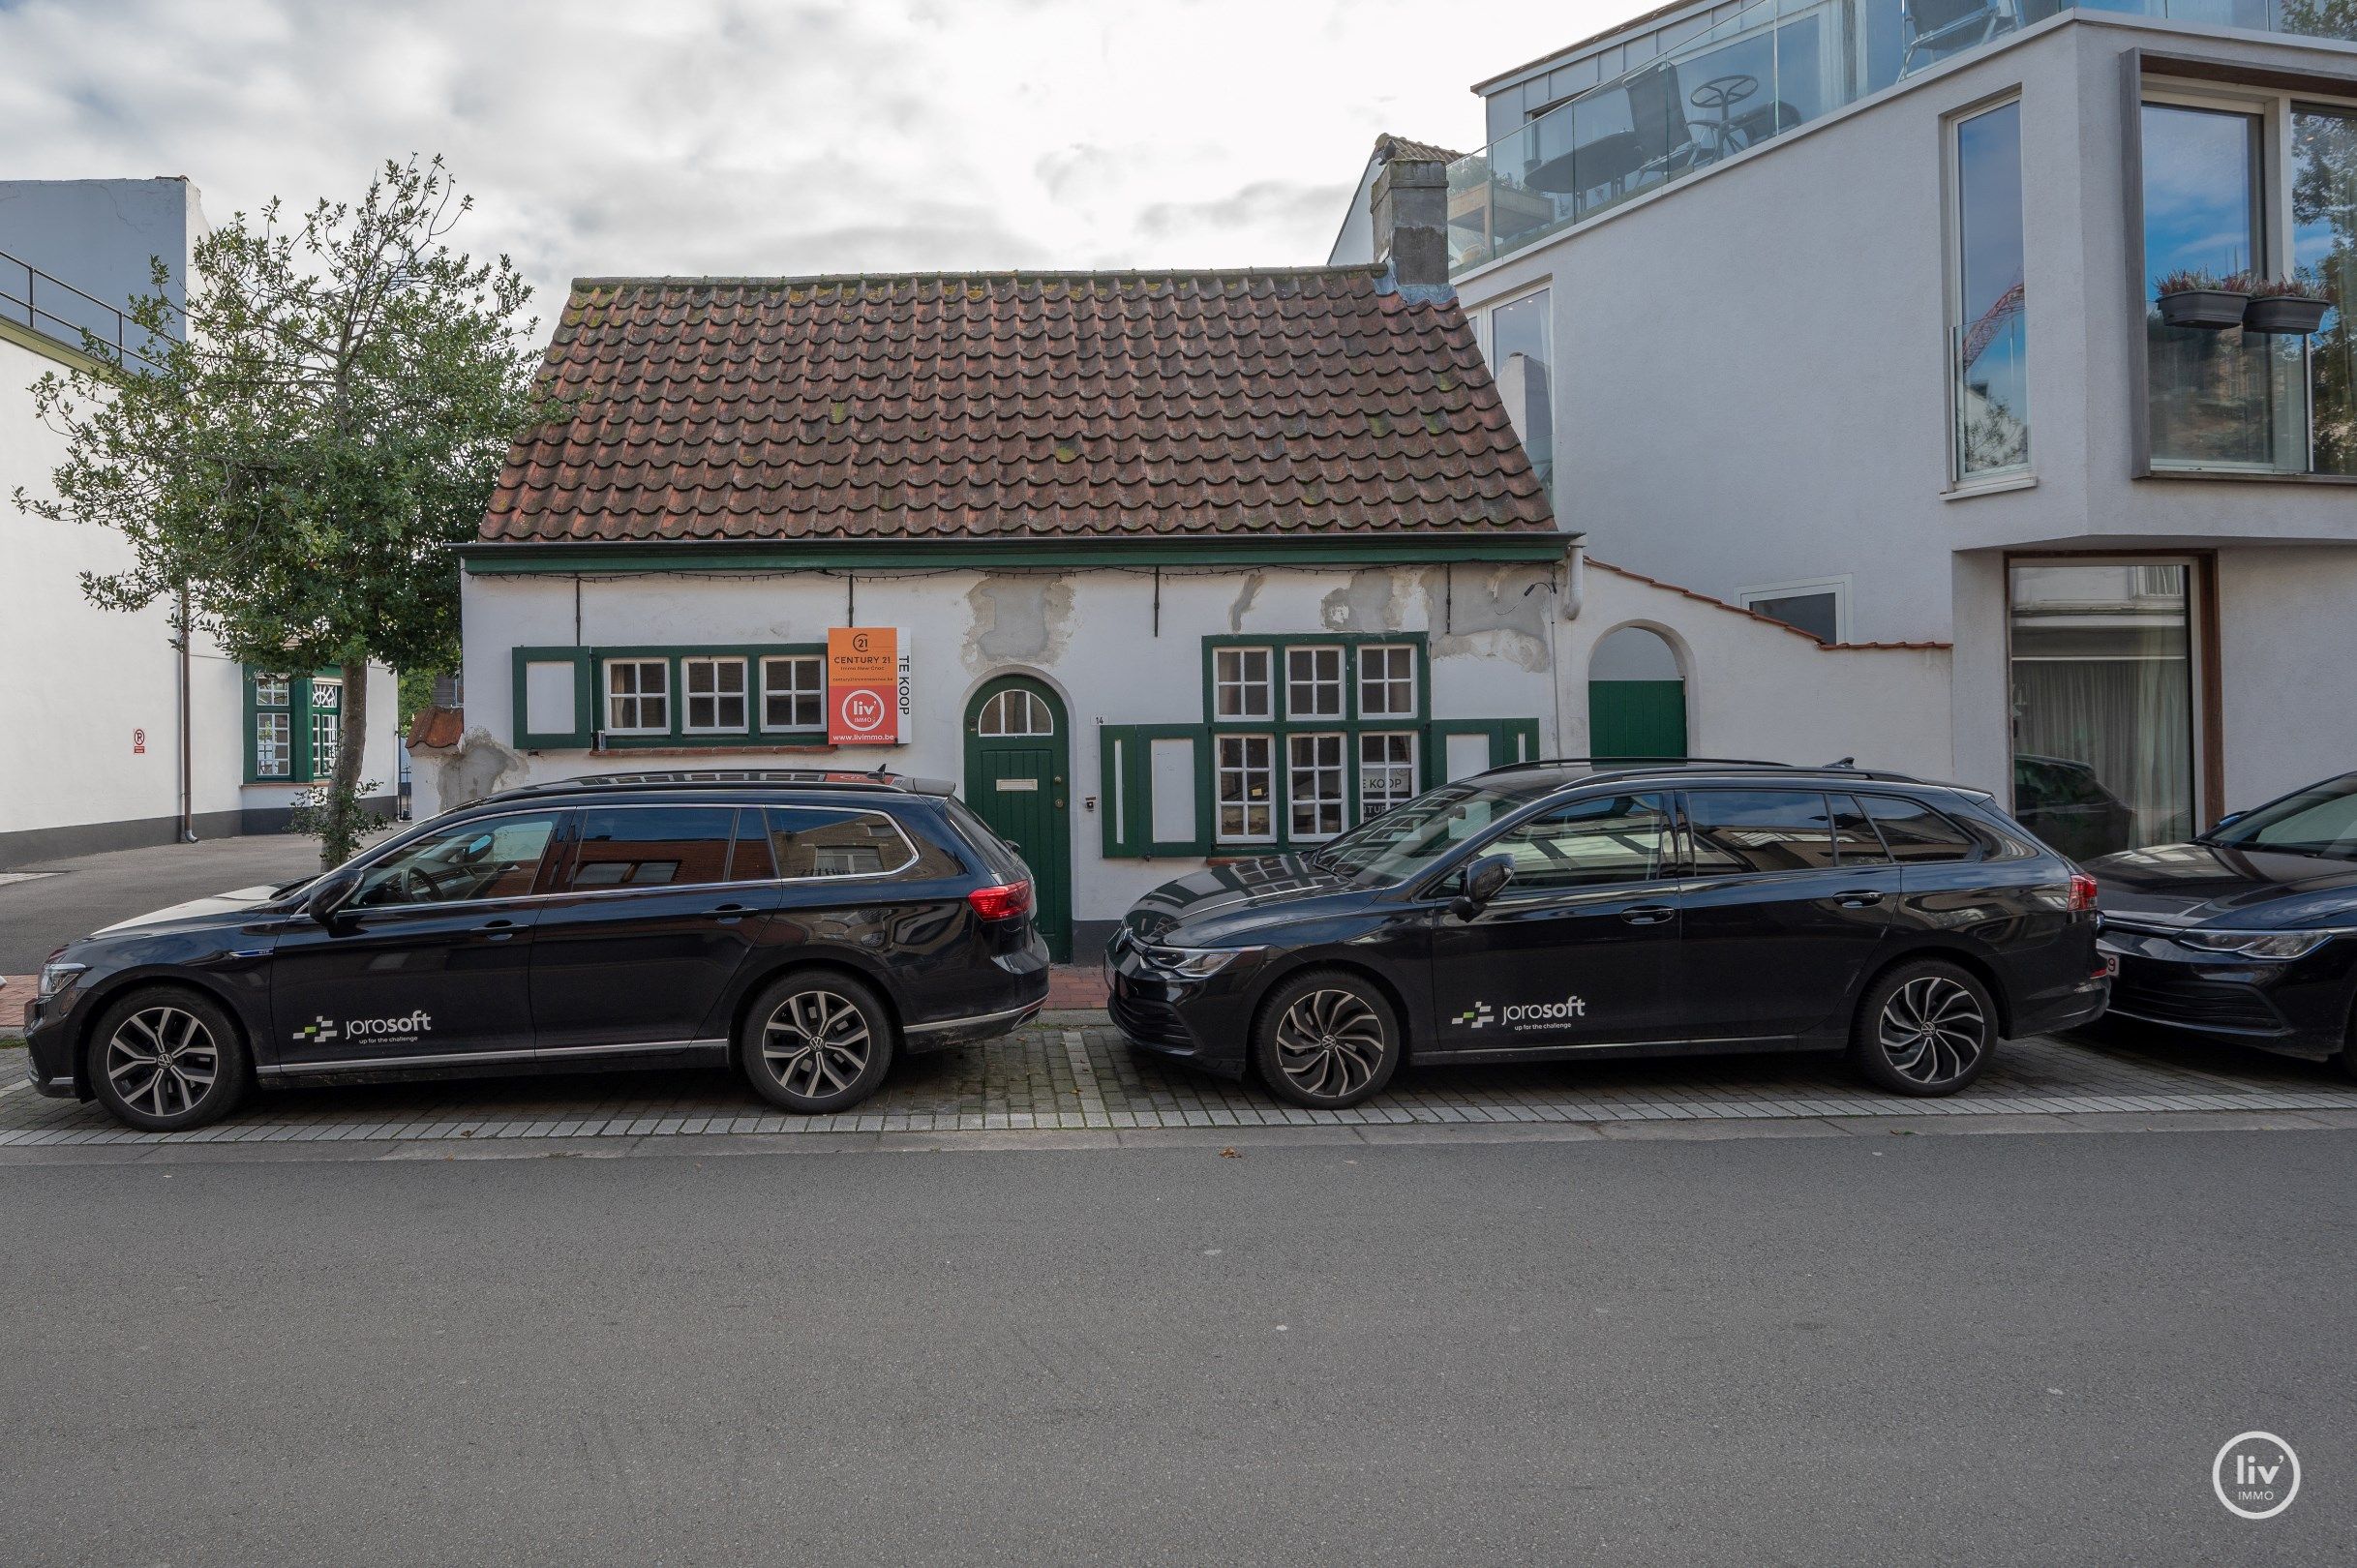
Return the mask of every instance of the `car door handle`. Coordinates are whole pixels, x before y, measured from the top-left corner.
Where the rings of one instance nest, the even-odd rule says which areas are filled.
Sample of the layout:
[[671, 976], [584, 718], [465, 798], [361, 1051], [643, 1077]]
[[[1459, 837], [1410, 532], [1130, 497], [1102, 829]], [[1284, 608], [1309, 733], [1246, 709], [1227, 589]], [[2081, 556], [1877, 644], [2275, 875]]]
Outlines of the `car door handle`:
[[1669, 906], [1637, 906], [1621, 911], [1622, 921], [1635, 925], [1647, 925], [1666, 922], [1675, 917], [1676, 910]]
[[1885, 895], [1877, 890], [1852, 890], [1835, 894], [1835, 900], [1840, 906], [1846, 908], [1860, 908], [1879, 904]]
[[515, 921], [502, 918], [486, 921], [476, 929], [486, 934], [489, 941], [497, 942], [509, 940], [515, 932]]
[[710, 913], [717, 922], [723, 924], [732, 924], [739, 923], [747, 907], [734, 902], [720, 905]]

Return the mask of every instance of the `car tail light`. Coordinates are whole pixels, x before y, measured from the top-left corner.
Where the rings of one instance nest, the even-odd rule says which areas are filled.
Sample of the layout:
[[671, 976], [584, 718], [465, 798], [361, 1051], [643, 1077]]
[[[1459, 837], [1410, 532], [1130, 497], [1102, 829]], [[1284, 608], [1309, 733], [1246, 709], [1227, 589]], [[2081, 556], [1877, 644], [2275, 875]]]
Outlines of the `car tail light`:
[[2075, 914], [2094, 911], [2097, 907], [2099, 889], [2097, 881], [2086, 873], [2074, 871], [2070, 877], [2069, 911]]
[[983, 920], [1000, 920], [1015, 919], [1029, 914], [1033, 907], [1033, 888], [1029, 879], [1009, 884], [981, 887], [969, 890], [968, 901]]

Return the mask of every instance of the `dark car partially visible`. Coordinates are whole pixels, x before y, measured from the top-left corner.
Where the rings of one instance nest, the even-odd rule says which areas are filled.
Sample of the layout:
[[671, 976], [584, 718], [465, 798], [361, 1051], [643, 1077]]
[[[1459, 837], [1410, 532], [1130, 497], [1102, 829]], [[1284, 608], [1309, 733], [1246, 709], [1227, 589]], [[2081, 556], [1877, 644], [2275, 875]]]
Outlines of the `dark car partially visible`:
[[2357, 1044], [2351, 1029], [2357, 1010], [2357, 772], [2320, 782], [2224, 822], [2192, 841], [2113, 854], [2088, 863], [2099, 884], [2103, 946], [2120, 963], [2111, 1000], [2111, 1015], [2222, 1039], [2295, 1057], [2332, 1061], [2357, 1076]]

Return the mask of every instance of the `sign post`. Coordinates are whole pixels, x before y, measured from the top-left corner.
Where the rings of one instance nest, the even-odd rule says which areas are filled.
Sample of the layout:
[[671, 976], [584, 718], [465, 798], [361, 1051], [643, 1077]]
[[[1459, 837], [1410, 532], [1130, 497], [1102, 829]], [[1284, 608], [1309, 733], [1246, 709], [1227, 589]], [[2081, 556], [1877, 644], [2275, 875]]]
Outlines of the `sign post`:
[[895, 745], [903, 742], [909, 705], [906, 660], [900, 655], [898, 632], [893, 628], [831, 628], [828, 634], [827, 687], [829, 743], [835, 745]]

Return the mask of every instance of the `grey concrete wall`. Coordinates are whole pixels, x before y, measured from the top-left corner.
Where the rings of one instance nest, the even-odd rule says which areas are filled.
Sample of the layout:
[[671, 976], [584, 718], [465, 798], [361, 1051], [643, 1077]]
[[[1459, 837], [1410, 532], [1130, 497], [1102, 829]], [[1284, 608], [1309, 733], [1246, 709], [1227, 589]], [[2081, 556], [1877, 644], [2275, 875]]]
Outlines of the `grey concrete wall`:
[[[172, 273], [171, 298], [184, 301], [192, 247], [205, 229], [198, 190], [184, 178], [0, 181], [0, 250], [119, 310], [152, 291], [150, 258], [161, 256]], [[34, 297], [37, 306], [111, 338], [113, 320], [91, 305], [42, 285]], [[0, 262], [0, 288], [19, 296], [24, 278], [20, 269]]]

